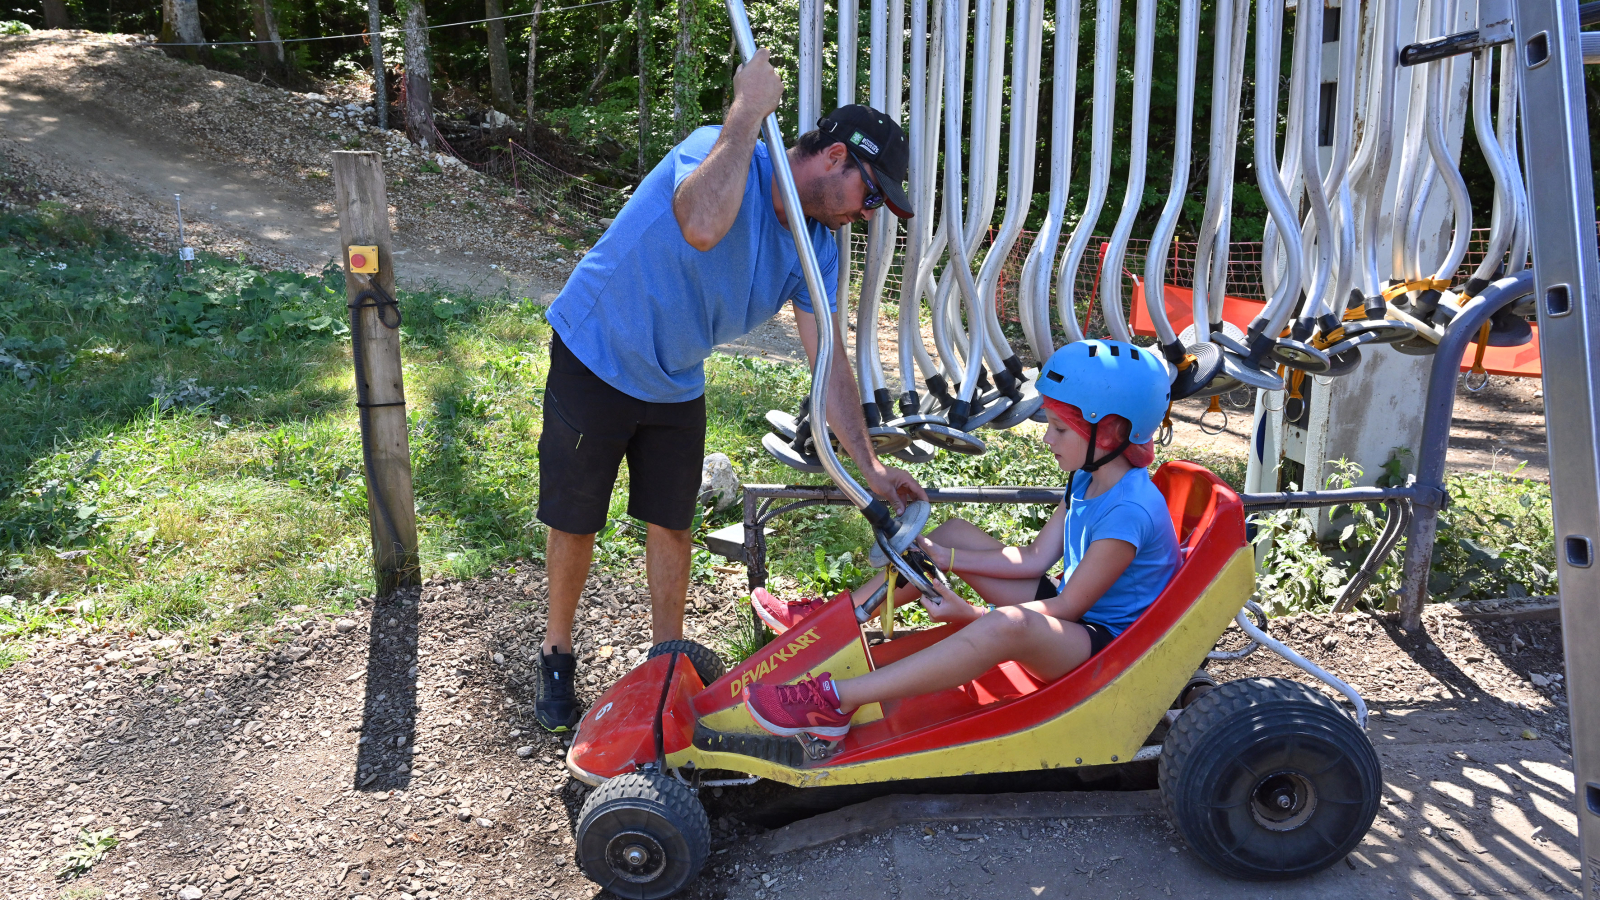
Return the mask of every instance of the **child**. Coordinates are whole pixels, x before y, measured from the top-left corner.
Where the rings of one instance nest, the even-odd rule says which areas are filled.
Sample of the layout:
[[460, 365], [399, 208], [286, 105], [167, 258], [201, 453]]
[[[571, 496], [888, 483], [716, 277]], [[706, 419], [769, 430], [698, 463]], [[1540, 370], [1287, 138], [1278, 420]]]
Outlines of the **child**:
[[[1123, 342], [1090, 340], [1071, 343], [1053, 354], [1038, 378], [1048, 420], [1044, 441], [1064, 471], [1089, 475], [1068, 478], [1068, 496], [1028, 547], [1007, 547], [970, 523], [953, 518], [919, 541], [932, 562], [943, 571], [960, 574], [993, 609], [982, 611], [934, 582], [944, 602], [922, 601], [935, 621], [971, 623], [933, 646], [863, 676], [835, 681], [828, 673], [790, 685], [747, 685], [744, 702], [758, 724], [770, 733], [838, 739], [848, 732], [851, 715], [860, 705], [929, 693], [966, 683], [1004, 660], [1015, 660], [1043, 682], [1061, 677], [1104, 648], [1160, 594], [1179, 565], [1178, 545], [1165, 502], [1145, 469], [1153, 460], [1151, 441], [1168, 407], [1169, 377], [1156, 354]], [[780, 632], [825, 601], [815, 600], [786, 605], [760, 590], [752, 598], [761, 617]], [[880, 583], [881, 575], [851, 594], [856, 605], [865, 602]], [[1064, 555], [1065, 567], [1059, 587], [1044, 573]], [[910, 587], [901, 594], [908, 602], [916, 591]]]

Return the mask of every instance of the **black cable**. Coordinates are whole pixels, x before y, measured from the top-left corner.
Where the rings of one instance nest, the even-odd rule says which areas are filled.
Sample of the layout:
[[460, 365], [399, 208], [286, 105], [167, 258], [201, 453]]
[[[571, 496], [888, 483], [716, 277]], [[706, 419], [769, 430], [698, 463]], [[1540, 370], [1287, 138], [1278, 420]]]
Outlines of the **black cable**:
[[[367, 478], [369, 495], [375, 498], [375, 505], [393, 543], [397, 557], [404, 558], [407, 551], [401, 542], [387, 498], [381, 490], [375, 490], [371, 476], [374, 470], [370, 446], [371, 436], [370, 409], [406, 405], [404, 400], [374, 404], [370, 402], [361, 322], [363, 309], [376, 307], [378, 321], [388, 329], [397, 330], [403, 322], [398, 303], [377, 283], [375, 278], [368, 276], [368, 287], [357, 294], [353, 302], [347, 305], [351, 312], [352, 353], [356, 371], [355, 381], [363, 460]], [[392, 309], [393, 323], [385, 314]]]

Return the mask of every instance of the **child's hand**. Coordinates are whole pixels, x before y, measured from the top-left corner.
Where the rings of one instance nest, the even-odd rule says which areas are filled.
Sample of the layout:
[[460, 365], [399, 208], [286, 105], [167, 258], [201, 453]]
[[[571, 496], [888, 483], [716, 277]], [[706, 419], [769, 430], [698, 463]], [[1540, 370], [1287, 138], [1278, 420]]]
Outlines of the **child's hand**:
[[982, 615], [981, 611], [960, 597], [938, 580], [930, 582], [943, 602], [936, 603], [930, 598], [923, 596], [918, 599], [933, 621], [943, 623], [959, 623], [971, 621]]
[[942, 572], [948, 572], [951, 560], [951, 550], [934, 543], [926, 537], [919, 537], [918, 542], [924, 553], [938, 570]]

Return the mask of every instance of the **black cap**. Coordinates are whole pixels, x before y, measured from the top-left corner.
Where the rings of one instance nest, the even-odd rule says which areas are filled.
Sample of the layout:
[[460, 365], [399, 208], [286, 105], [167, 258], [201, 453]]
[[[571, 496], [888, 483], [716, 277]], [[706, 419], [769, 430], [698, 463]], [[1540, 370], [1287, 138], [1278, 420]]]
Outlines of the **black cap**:
[[866, 106], [850, 105], [839, 108], [818, 121], [818, 131], [846, 144], [849, 151], [872, 166], [877, 184], [884, 193], [887, 207], [899, 218], [911, 218], [914, 214], [903, 186], [907, 178], [909, 158], [908, 140], [904, 132], [896, 122], [883, 113]]

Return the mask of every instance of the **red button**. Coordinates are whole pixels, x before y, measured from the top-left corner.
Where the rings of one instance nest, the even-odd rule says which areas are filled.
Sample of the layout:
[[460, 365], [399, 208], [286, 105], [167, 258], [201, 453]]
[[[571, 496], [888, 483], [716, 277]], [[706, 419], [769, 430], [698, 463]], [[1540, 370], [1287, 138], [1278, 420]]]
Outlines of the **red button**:
[[351, 255], [351, 266], [355, 269], [363, 268], [368, 264], [364, 254], [357, 253]]

